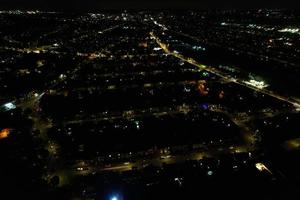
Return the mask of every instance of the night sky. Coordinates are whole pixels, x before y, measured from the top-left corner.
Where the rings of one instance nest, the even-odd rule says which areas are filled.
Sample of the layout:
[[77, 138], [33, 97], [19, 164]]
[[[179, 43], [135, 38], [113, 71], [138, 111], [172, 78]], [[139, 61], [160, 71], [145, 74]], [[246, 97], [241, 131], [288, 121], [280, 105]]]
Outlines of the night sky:
[[196, 9], [227, 8], [298, 8], [296, 5], [296, 1], [292, 0], [276, 0], [232, 0], [166, 0], [72, 0], [74, 1], [66, 0], [0, 0], [0, 9], [33, 9], [56, 10], [90, 10], [113, 9], [127, 9], [134, 8], [132, 9], [165, 8], [172, 8], [179, 9], [192, 8]]

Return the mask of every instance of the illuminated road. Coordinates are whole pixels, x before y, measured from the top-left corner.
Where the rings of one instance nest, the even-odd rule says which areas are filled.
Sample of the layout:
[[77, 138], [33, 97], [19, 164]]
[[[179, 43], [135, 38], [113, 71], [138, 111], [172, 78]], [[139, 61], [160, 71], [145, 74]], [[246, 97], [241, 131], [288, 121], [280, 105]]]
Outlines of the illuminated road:
[[[209, 153], [199, 152], [194, 152], [187, 155], [176, 155], [176, 156], [168, 154], [158, 154], [154, 156], [147, 158], [141, 158], [134, 161], [128, 162], [116, 162], [105, 166], [99, 165], [84, 164], [80, 165], [72, 166], [73, 170], [74, 173], [80, 175], [84, 175], [97, 172], [99, 173], [103, 173], [112, 171], [121, 172], [125, 171], [129, 171], [135, 168], [136, 169], [141, 169], [148, 166], [152, 166], [161, 167], [165, 164], [169, 164], [180, 163], [184, 162], [187, 160], [199, 160], [204, 158], [205, 157], [211, 157]], [[77, 170], [79, 169], [83, 168], [82, 169], [84, 170]]]
[[178, 105], [171, 107], [153, 107], [146, 109], [125, 110], [121, 112], [117, 115], [113, 115], [113, 116], [107, 113], [103, 113], [95, 115], [93, 116], [95, 117], [81, 115], [75, 116], [79, 119], [73, 119], [68, 121], [64, 121], [62, 124], [66, 125], [71, 124], [81, 123], [90, 122], [94, 122], [108, 120], [112, 120], [125, 118], [130, 119], [144, 116], [146, 115], [157, 116], [171, 115], [181, 113], [186, 113], [195, 109], [199, 107], [194, 105], [180, 104], [182, 105]]
[[116, 161], [106, 165], [100, 164], [88, 164], [88, 162], [82, 162], [76, 165], [70, 166], [73, 172], [73, 175], [87, 175], [93, 173], [121, 172], [125, 171], [129, 171], [133, 169], [140, 169], [144, 168], [148, 166], [163, 167], [164, 164], [168, 164], [183, 163], [189, 160], [198, 161], [205, 158], [217, 157], [225, 153], [236, 153], [249, 152], [249, 147], [245, 146], [228, 146], [226, 147], [221, 147], [211, 148], [208, 150], [196, 150], [184, 153], [185, 154], [178, 154], [174, 155], [170, 154], [164, 154], [156, 153], [150, 157], [146, 157], [140, 158], [130, 162], [128, 161]]
[[153, 32], [150, 32], [151, 37], [155, 40], [158, 45], [163, 49], [165, 53], [173, 56], [176, 57], [185, 62], [187, 62], [197, 67], [202, 70], [204, 70], [208, 72], [218, 76], [221, 77], [226, 80], [248, 88], [257, 92], [273, 97], [277, 99], [288, 103], [292, 105], [296, 108], [300, 108], [300, 102], [296, 100], [290, 100], [289, 98], [276, 94], [272, 91], [264, 89], [260, 89], [248, 84], [244, 83], [244, 81], [239, 79], [233, 79], [232, 77], [228, 77], [228, 75], [226, 75], [212, 67], [207, 66], [200, 63], [191, 58], [187, 58], [181, 54], [178, 53], [173, 51], [170, 51], [167, 45], [168, 44], [163, 43]]

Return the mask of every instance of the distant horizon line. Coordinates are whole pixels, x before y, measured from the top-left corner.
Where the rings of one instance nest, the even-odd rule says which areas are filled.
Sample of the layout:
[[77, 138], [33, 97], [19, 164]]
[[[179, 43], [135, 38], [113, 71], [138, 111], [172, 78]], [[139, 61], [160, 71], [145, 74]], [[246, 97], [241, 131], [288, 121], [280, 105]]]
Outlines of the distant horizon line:
[[159, 11], [166, 10], [170, 11], [174, 10], [185, 11], [260, 11], [258, 10], [267, 11], [300, 11], [300, 9], [294, 8], [263, 8], [265, 7], [257, 8], [109, 8], [89, 9], [85, 9], [81, 10], [77, 9], [52, 9], [32, 8], [18, 8], [14, 9], [6, 8], [1, 8], [0, 6], [0, 12], [18, 12], [16, 11], [23, 12], [29, 12], [50, 13], [54, 13], [75, 12], [83, 12], [87, 13], [91, 12], [95, 12], [100, 11], [98, 12], [107, 11]]

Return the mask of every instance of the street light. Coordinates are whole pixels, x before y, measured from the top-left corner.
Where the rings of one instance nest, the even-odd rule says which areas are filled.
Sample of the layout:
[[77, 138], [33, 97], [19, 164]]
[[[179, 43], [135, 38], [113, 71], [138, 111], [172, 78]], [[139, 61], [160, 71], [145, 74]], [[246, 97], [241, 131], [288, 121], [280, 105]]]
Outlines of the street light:
[[5, 110], [8, 110], [6, 111], [11, 110], [16, 108], [16, 106], [13, 102], [9, 102], [5, 104], [4, 105]]
[[112, 193], [109, 199], [110, 200], [121, 200], [122, 199], [120, 195], [121, 194], [116, 193]]

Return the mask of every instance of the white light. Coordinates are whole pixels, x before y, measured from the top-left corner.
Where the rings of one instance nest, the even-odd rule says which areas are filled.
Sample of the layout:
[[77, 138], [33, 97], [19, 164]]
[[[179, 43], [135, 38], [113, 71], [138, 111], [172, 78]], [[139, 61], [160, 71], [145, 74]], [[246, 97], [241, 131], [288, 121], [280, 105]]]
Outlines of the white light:
[[135, 123], [136, 125], [136, 127], [139, 131], [140, 127], [139, 122], [137, 121]]
[[66, 75], [62, 74], [60, 74], [59, 78], [62, 79], [66, 78]]
[[300, 34], [299, 31], [299, 29], [297, 28], [285, 28], [277, 31], [280, 32], [284, 32], [293, 33]]
[[213, 175], [213, 171], [209, 171], [206, 173], [210, 176]]
[[249, 81], [245, 81], [243, 82], [249, 85], [253, 86], [259, 89], [262, 89], [267, 87], [270, 85], [268, 85], [263, 81], [257, 81], [252, 79]]
[[157, 51], [158, 51], [162, 49], [163, 48], [157, 47], [156, 47], [152, 50]]
[[119, 199], [115, 196], [110, 199], [112, 200], [117, 200]]
[[5, 109], [7, 110], [11, 110], [16, 108], [16, 105], [10, 102], [5, 104], [4, 105]]
[[273, 173], [262, 163], [256, 163], [255, 166], [259, 171], [266, 171], [270, 173], [271, 174]]
[[33, 53], [39, 54], [41, 52], [38, 50], [34, 50]]

